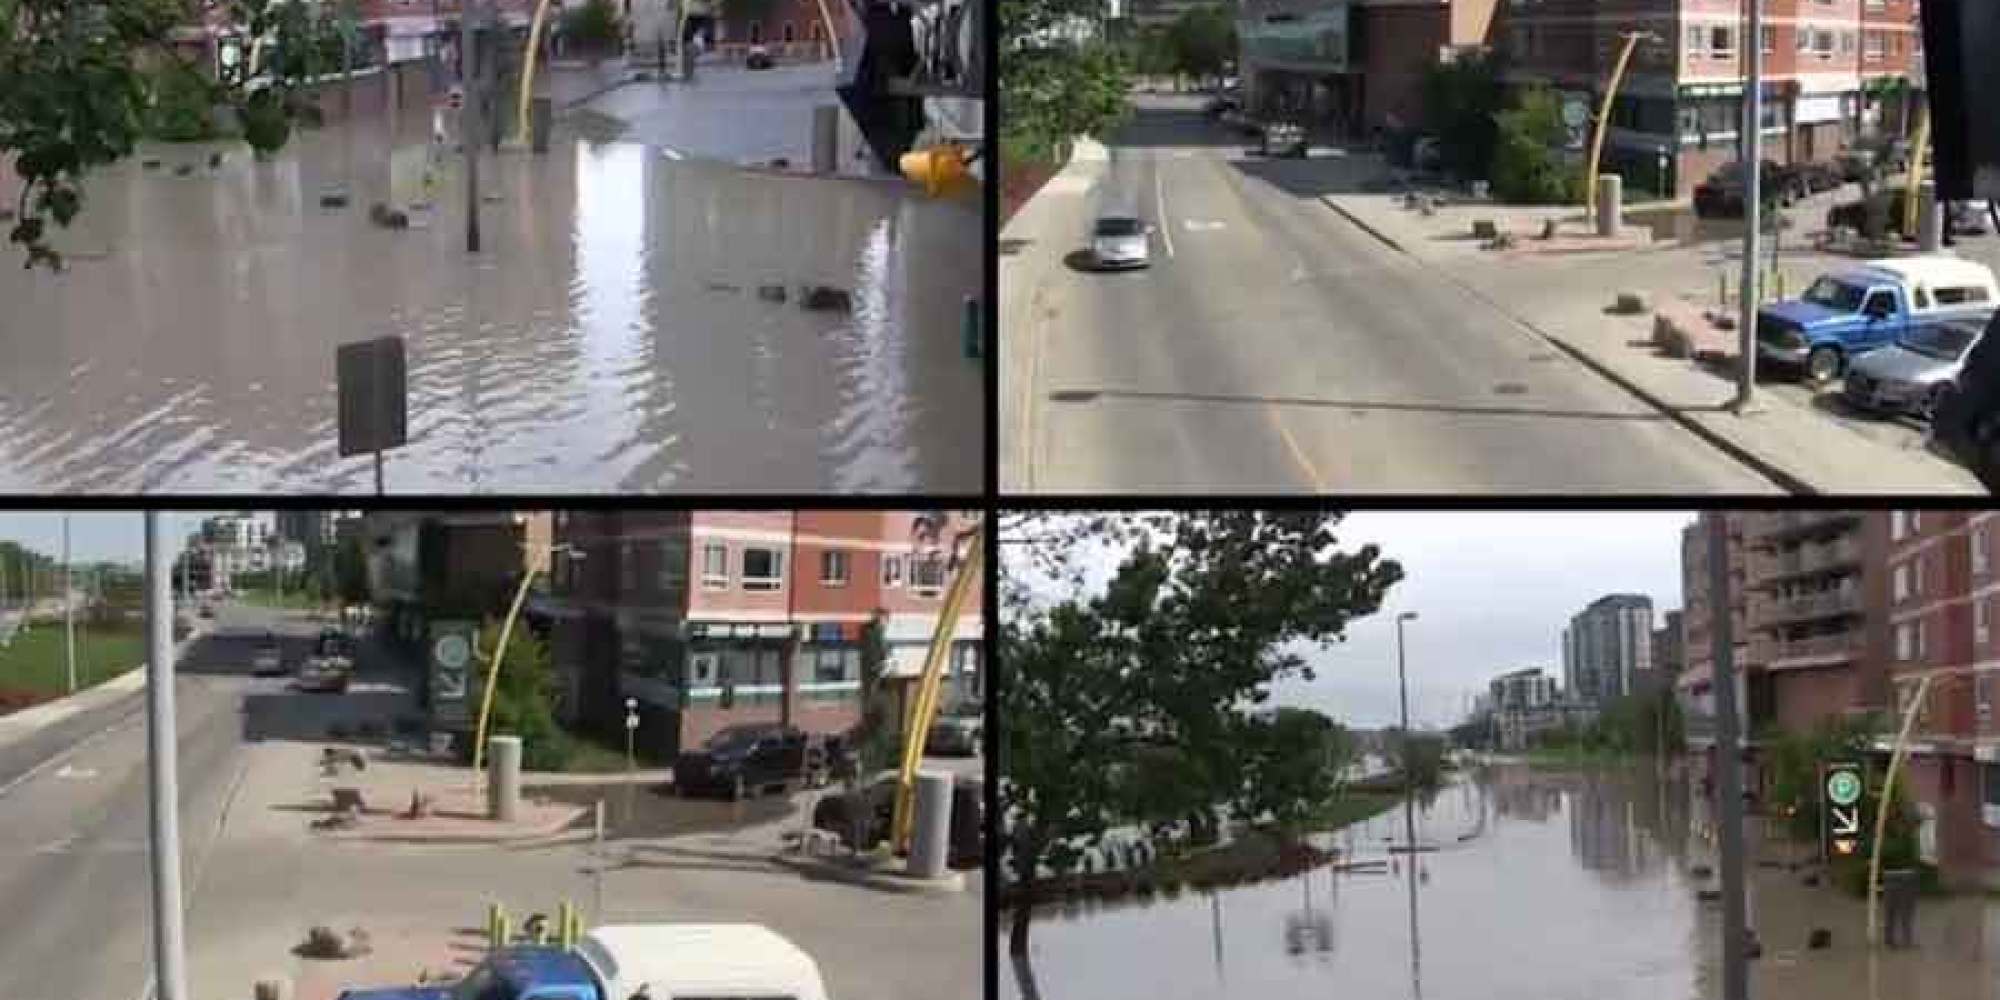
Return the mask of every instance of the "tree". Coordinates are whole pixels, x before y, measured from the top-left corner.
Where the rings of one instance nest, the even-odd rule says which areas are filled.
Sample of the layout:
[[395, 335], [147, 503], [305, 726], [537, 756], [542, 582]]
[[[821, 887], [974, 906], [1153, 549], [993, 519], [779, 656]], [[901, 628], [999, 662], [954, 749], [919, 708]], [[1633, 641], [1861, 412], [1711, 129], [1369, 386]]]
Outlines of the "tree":
[[1177, 71], [1200, 80], [1221, 76], [1233, 62], [1238, 47], [1235, 23], [1224, 7], [1213, 5], [1205, 5], [1185, 10], [1168, 29], [1168, 39]]
[[1243, 796], [1234, 813], [1243, 817], [1268, 817], [1282, 829], [1295, 830], [1302, 826], [1317, 807], [1327, 800], [1354, 756], [1354, 742], [1350, 733], [1331, 718], [1310, 709], [1278, 708], [1267, 718], [1248, 718], [1241, 735], [1251, 759]]
[[[1063, 877], [1116, 820], [1158, 828], [1180, 823], [1197, 842], [1212, 833], [1216, 807], [1243, 802], [1256, 765], [1237, 744], [1249, 725], [1245, 711], [1268, 698], [1268, 684], [1283, 676], [1313, 676], [1302, 651], [1341, 641], [1352, 619], [1375, 612], [1402, 569], [1371, 545], [1342, 551], [1332, 531], [1340, 516], [1313, 512], [1199, 511], [1162, 514], [1019, 514], [1002, 523], [1002, 620], [999, 627], [1000, 713], [1008, 722], [1001, 739], [1000, 813], [1008, 824], [1002, 855], [1015, 892], [1009, 950], [1025, 955], [1032, 907], [1021, 904], [1046, 880]], [[1143, 772], [1146, 746], [1172, 746], [1177, 769], [1171, 794], [1134, 795], [1118, 778]], [[1107, 543], [1125, 550], [1107, 585], [1093, 595], [1068, 586], [1059, 596], [1046, 595], [1047, 582], [1089, 578]], [[1283, 813], [1287, 804], [1265, 802], [1265, 811]]]
[[[495, 688], [488, 729], [490, 735], [513, 735], [523, 739], [522, 767], [532, 770], [561, 770], [567, 763], [571, 749], [569, 738], [555, 721], [555, 702], [560, 690], [552, 669], [549, 645], [518, 624], [512, 632]], [[484, 680], [497, 646], [500, 624], [489, 618], [482, 626], [476, 641], [479, 677]]]
[[[562, 16], [561, 29], [566, 43], [603, 48], [615, 46], [623, 36], [616, 10], [608, 0], [589, 0], [584, 5], [566, 11]], [[724, 0], [724, 13], [733, 20], [761, 20], [770, 7], [772, 0]]]
[[344, 604], [354, 605], [366, 603], [370, 597], [366, 557], [362, 550], [361, 539], [357, 536], [351, 536], [342, 540], [336, 547], [334, 555], [334, 591]]
[[[263, 50], [275, 55], [310, 48], [314, 25], [303, 4], [271, 0], [0, 0], [0, 162], [9, 161], [22, 182], [8, 239], [26, 250], [25, 265], [61, 269], [62, 257], [47, 242], [50, 223], [67, 228], [84, 204], [83, 180], [90, 171], [128, 156], [149, 125], [155, 123], [153, 74], [176, 64], [192, 70], [193, 65], [173, 48], [168, 34], [180, 23], [213, 18], [239, 37], [268, 39]], [[300, 61], [266, 58], [253, 68], [246, 57], [207, 88], [208, 103], [231, 106], [245, 123], [244, 137], [260, 155], [282, 146], [300, 104], [294, 98], [303, 80]], [[201, 130], [185, 113], [199, 102], [199, 93], [172, 93], [176, 126]]]
[[1445, 169], [1461, 178], [1486, 178], [1493, 169], [1498, 136], [1497, 117], [1506, 107], [1501, 61], [1492, 54], [1472, 54], [1428, 68], [1423, 83], [1423, 103], [1426, 126], [1438, 136], [1439, 154]]
[[1002, 144], [1009, 156], [1037, 159], [1057, 158], [1066, 152], [1067, 144], [1076, 136], [1101, 134], [1116, 125], [1126, 114], [1130, 77], [1125, 58], [1118, 48], [1097, 36], [1094, 28], [1103, 13], [1102, 0], [999, 0], [998, 21], [1001, 31], [997, 41], [1001, 106], [1008, 109], [1002, 120]]
[[1505, 200], [1530, 204], [1560, 204], [1575, 200], [1581, 192], [1581, 172], [1562, 163], [1554, 151], [1566, 136], [1557, 99], [1548, 86], [1536, 84], [1521, 91], [1515, 107], [1497, 116], [1497, 144], [1494, 156], [1492, 181], [1495, 193]]

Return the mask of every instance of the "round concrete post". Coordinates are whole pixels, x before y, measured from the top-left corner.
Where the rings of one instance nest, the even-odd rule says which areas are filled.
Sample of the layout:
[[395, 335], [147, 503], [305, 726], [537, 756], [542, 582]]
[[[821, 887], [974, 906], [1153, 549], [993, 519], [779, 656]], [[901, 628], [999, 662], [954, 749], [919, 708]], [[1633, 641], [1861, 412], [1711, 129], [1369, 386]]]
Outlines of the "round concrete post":
[[812, 168], [815, 174], [826, 175], [836, 172], [838, 163], [837, 149], [839, 129], [839, 106], [828, 104], [816, 106], [813, 110], [812, 129]]
[[534, 153], [545, 153], [549, 152], [553, 113], [553, 105], [552, 98], [545, 96], [531, 98], [530, 112], [531, 148]]
[[1943, 216], [1942, 207], [1937, 197], [1935, 182], [1926, 179], [1920, 186], [1919, 205], [1919, 237], [1920, 249], [1925, 252], [1936, 252], [1942, 246]]
[[1614, 237], [1619, 235], [1622, 215], [1622, 175], [1608, 172], [1597, 177], [1596, 232], [1601, 237]]
[[514, 821], [518, 816], [520, 797], [520, 776], [522, 741], [518, 736], [493, 736], [488, 740], [489, 796], [489, 818], [500, 821]]
[[939, 878], [945, 873], [948, 859], [953, 777], [949, 772], [921, 772], [917, 775], [914, 801], [913, 830], [908, 859], [908, 874], [920, 878]]

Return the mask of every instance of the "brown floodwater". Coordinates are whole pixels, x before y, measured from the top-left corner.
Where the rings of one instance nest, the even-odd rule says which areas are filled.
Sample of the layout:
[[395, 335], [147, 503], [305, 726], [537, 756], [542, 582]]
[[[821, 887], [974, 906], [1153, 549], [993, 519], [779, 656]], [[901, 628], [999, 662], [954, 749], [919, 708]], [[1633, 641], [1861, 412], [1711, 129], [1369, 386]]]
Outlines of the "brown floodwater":
[[[420, 198], [433, 125], [428, 115], [301, 133], [277, 159], [256, 163], [240, 144], [155, 147], [94, 177], [80, 225], [57, 242], [75, 258], [62, 275], [0, 265], [0, 492], [373, 492], [371, 459], [338, 455], [335, 353], [339, 344], [389, 335], [407, 338], [410, 442], [385, 457], [389, 492], [974, 492], [983, 484], [984, 379], [962, 336], [965, 298], [980, 293], [982, 224], [977, 204], [916, 198], [900, 181], [810, 178], [676, 158], [661, 149], [564, 126], [548, 155], [506, 151], [480, 164], [482, 253], [466, 254], [460, 156], [442, 156], [432, 189], [436, 210], [399, 233], [369, 222], [373, 202]], [[851, 311], [807, 311], [800, 302], [807, 285], [848, 291]], [[329, 185], [346, 185], [346, 208], [319, 205]]]

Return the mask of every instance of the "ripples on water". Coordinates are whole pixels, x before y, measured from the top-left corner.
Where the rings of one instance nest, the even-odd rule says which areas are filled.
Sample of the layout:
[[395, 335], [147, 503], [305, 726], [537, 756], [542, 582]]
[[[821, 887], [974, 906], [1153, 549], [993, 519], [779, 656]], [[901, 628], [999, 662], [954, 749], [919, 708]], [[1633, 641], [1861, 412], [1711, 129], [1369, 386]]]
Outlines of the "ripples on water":
[[[667, 157], [636, 143], [568, 140], [544, 158], [512, 153], [482, 162], [482, 255], [463, 253], [463, 190], [447, 178], [428, 228], [393, 234], [367, 222], [367, 205], [411, 186], [425, 131], [403, 130], [395, 181], [382, 129], [346, 144], [339, 132], [308, 133], [278, 161], [257, 165], [235, 150], [220, 171], [173, 177], [176, 162], [206, 162], [206, 148], [166, 149], [160, 171], [123, 163], [93, 182], [85, 216], [65, 245], [113, 251], [59, 275], [0, 268], [0, 490], [365, 491], [373, 488], [370, 460], [337, 456], [333, 355], [338, 344], [394, 333], [408, 337], [411, 443], [386, 457], [391, 491], [977, 491], [983, 474], [983, 376], [961, 345], [962, 300], [980, 287], [980, 216], [975, 205], [906, 200], [899, 185], [758, 173]], [[797, 298], [809, 284], [850, 290], [852, 314], [805, 311]], [[319, 209], [322, 186], [344, 179], [352, 195], [347, 209]], [[786, 289], [782, 304], [759, 295], [764, 284]]]

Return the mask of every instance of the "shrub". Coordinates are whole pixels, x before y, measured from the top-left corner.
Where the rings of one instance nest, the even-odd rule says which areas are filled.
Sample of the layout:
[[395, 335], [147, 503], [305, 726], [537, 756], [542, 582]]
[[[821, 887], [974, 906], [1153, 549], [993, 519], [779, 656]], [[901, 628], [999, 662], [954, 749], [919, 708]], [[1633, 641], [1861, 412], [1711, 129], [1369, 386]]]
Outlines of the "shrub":
[[175, 62], [158, 69], [149, 77], [150, 105], [148, 131], [156, 139], [178, 142], [201, 141], [213, 138], [216, 132], [211, 115], [214, 100], [211, 84], [192, 69]]
[[1498, 115], [1492, 180], [1495, 193], [1504, 200], [1523, 204], [1562, 204], [1581, 200], [1583, 182], [1581, 171], [1562, 162], [1554, 150], [1566, 134], [1555, 95], [1546, 86], [1534, 85], [1521, 92], [1513, 108]]

